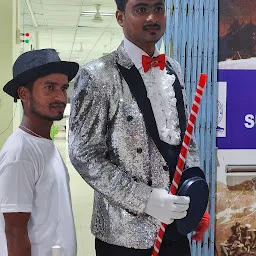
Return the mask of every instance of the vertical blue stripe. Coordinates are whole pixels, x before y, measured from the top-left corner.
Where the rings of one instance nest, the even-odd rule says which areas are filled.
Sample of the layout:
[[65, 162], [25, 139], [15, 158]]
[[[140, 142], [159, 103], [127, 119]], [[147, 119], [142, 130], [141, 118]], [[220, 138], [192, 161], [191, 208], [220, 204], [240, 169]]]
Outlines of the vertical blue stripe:
[[181, 66], [182, 70], [185, 70], [186, 52], [186, 47], [187, 29], [187, 0], [182, 0], [181, 7], [182, 15], [181, 13], [182, 17], [180, 28], [181, 26], [182, 30], [181, 28], [181, 33], [180, 37], [181, 39], [180, 46], [180, 57], [179, 62]]
[[215, 234], [214, 230], [215, 226], [215, 180], [216, 174], [215, 176], [216, 164], [216, 129], [217, 109], [217, 81], [218, 49], [218, 1], [214, 1], [213, 7], [214, 9], [213, 23], [214, 25], [213, 32], [214, 36], [213, 39], [214, 43], [213, 48], [213, 99], [213, 105], [212, 118], [213, 122], [212, 127], [212, 139], [215, 143], [212, 143], [212, 161], [211, 170], [212, 168], [211, 177], [212, 182], [211, 185], [211, 196], [210, 201], [211, 205], [210, 210], [211, 217], [210, 234], [210, 255], [214, 255], [215, 244], [214, 242], [215, 238]]
[[[210, 187], [209, 210], [211, 217], [210, 229], [205, 235], [203, 241], [199, 243], [191, 242], [192, 256], [214, 256], [214, 234], [215, 212], [215, 186], [216, 154], [216, 121], [217, 91], [217, 71], [218, 37], [218, 0], [166, 0], [167, 20], [167, 30], [165, 34], [164, 39], [166, 54], [171, 56], [179, 62], [184, 73], [184, 78], [189, 109], [190, 109], [193, 101], [198, 80], [201, 73], [208, 73], [208, 79], [195, 130], [196, 139], [199, 147], [201, 166], [205, 172], [207, 181]], [[170, 48], [171, 42], [173, 46], [171, 53]], [[191, 233], [187, 236], [191, 239]]]
[[192, 33], [191, 33], [193, 28], [192, 23], [193, 5], [193, 1], [189, 1], [187, 2], [188, 6], [188, 10], [187, 29], [187, 37], [188, 35], [186, 54], [186, 69], [184, 70], [185, 78], [186, 91], [188, 100], [188, 104], [191, 108], [192, 102], [192, 93], [190, 85], [191, 67], [192, 67], [191, 63], [192, 45]]

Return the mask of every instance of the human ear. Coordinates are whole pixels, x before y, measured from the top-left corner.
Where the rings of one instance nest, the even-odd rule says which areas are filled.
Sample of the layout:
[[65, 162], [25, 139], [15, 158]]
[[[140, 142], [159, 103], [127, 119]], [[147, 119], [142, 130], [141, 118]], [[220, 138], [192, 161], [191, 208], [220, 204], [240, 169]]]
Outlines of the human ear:
[[124, 13], [118, 10], [116, 12], [116, 19], [118, 23], [121, 27], [123, 27], [124, 21]]
[[27, 102], [28, 102], [29, 95], [28, 95], [29, 93], [28, 88], [23, 87], [25, 86], [21, 86], [18, 88], [18, 92], [19, 98], [22, 100], [20, 101]]

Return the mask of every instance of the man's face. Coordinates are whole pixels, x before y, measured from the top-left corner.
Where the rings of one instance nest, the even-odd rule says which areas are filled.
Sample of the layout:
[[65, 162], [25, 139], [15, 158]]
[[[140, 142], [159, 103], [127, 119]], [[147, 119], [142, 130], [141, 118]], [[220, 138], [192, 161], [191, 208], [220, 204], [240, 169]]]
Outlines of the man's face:
[[124, 33], [127, 39], [140, 46], [150, 43], [155, 43], [161, 38], [165, 31], [166, 25], [165, 0], [128, 0], [127, 3], [126, 8], [124, 13], [117, 11], [117, 18], [118, 22], [123, 28]]
[[40, 116], [50, 121], [58, 120], [62, 120], [67, 100], [67, 90], [69, 86], [68, 83], [68, 79], [67, 75], [61, 74], [51, 74], [36, 80], [33, 86], [32, 92], [29, 92], [27, 104], [28, 108], [31, 112]]

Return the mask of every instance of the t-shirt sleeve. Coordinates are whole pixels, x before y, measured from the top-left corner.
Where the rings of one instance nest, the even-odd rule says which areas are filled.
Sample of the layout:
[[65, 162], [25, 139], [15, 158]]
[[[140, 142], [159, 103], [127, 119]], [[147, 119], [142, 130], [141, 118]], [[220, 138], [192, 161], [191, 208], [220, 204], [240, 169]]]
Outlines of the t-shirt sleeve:
[[14, 162], [5, 164], [1, 166], [0, 175], [0, 212], [6, 213], [11, 212], [31, 212], [32, 210], [33, 195], [35, 186], [35, 172], [33, 167], [31, 163], [24, 161], [16, 161]]

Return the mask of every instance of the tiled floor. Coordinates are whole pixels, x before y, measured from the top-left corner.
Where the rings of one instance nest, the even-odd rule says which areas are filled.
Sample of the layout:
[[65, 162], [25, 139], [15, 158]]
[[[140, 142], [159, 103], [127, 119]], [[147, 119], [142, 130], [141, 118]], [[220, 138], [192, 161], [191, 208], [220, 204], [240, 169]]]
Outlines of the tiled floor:
[[70, 161], [68, 156], [67, 143], [64, 139], [56, 138], [55, 143], [59, 150], [68, 168], [70, 176], [70, 182], [73, 210], [76, 228], [77, 237], [77, 241], [78, 251], [77, 256], [95, 256], [94, 247], [94, 238], [90, 231], [90, 225], [92, 209], [93, 197], [93, 191], [81, 177], [73, 167]]

